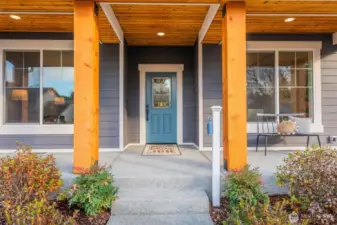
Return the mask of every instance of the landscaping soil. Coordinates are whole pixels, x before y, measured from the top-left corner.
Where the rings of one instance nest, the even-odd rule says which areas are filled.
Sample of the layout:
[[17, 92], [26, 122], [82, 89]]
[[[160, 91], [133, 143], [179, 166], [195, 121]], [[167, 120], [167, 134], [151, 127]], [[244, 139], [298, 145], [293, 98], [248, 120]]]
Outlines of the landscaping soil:
[[[223, 220], [224, 221], [228, 218], [229, 214], [229, 203], [227, 198], [223, 197], [222, 196], [220, 206], [221, 207], [217, 208], [211, 206], [211, 210], [210, 215], [214, 223], [214, 225], [222, 225]], [[287, 195], [272, 195], [274, 196], [269, 196], [270, 201], [273, 206], [276, 202], [278, 202], [283, 201], [283, 199], [287, 199], [290, 197]]]
[[[95, 216], [88, 216], [82, 211], [78, 211], [78, 212], [75, 218], [77, 225], [106, 225], [110, 217], [110, 210], [107, 210]], [[60, 210], [63, 215], [71, 216], [74, 215], [75, 211], [80, 209], [72, 208], [69, 209], [67, 201], [58, 201], [56, 202], [58, 210]]]

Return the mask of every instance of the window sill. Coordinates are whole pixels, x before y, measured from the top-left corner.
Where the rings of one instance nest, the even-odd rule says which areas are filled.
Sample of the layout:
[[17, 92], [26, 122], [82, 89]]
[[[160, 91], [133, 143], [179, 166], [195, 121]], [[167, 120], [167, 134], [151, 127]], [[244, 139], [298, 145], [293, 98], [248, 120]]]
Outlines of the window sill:
[[74, 132], [74, 125], [72, 124], [49, 125], [31, 125], [27, 124], [19, 125], [17, 124], [13, 125], [9, 125], [8, 124], [0, 126], [0, 135], [27, 135], [48, 134], [73, 134]]
[[[324, 126], [320, 123], [312, 123], [311, 126], [310, 131], [311, 129], [311, 133], [324, 133]], [[247, 123], [247, 131], [248, 135], [250, 133], [254, 134], [258, 133], [257, 130], [257, 123], [252, 122], [248, 122], [250, 123]], [[270, 130], [272, 130], [273, 129], [271, 125], [270, 126]]]

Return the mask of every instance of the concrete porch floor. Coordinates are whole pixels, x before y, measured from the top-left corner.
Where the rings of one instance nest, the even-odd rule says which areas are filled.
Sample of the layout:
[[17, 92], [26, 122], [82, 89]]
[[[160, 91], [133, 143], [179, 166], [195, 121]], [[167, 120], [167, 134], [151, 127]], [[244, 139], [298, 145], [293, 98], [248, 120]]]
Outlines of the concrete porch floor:
[[[99, 163], [104, 164], [111, 165], [117, 183], [127, 178], [142, 179], [174, 178], [179, 186], [179, 179], [191, 178], [192, 179], [198, 178], [197, 186], [199, 184], [209, 192], [211, 189], [211, 169], [212, 151], [205, 151], [201, 152], [190, 147], [180, 146], [182, 155], [178, 156], [140, 156], [144, 146], [134, 146], [123, 152], [99, 153]], [[258, 152], [252, 151], [248, 151], [248, 163], [255, 167], [259, 167], [265, 186], [266, 191], [272, 193], [283, 193], [287, 191], [284, 188], [280, 188], [275, 185], [275, 174], [277, 165], [283, 164], [283, 158], [287, 156], [288, 151], [268, 151], [268, 155], [264, 156], [263, 150]], [[64, 182], [66, 186], [70, 185], [73, 177], [76, 176], [72, 173], [73, 153], [54, 153], [56, 160], [57, 166], [61, 169]], [[0, 153], [0, 157], [6, 155]], [[222, 170], [224, 176], [226, 171]]]
[[[170, 179], [170, 183], [174, 179], [178, 186], [181, 179], [190, 178], [194, 184], [205, 188], [209, 195], [211, 190], [212, 151], [205, 151], [201, 152], [186, 146], [180, 146], [182, 156], [140, 156], [144, 146], [134, 146], [123, 152], [100, 153], [99, 163], [104, 164], [111, 165], [117, 184], [117, 185], [125, 179], [131, 178], [138, 179], [140, 183], [145, 179], [151, 179], [151, 184], [159, 178], [164, 179]], [[259, 167], [262, 178], [265, 184], [265, 190], [272, 194], [285, 193], [286, 189], [278, 187], [275, 183], [275, 173], [278, 165], [282, 164], [289, 151], [268, 151], [268, 155], [264, 156], [263, 150], [258, 152], [252, 151], [248, 151], [248, 163], [254, 167]], [[72, 171], [72, 153], [62, 154], [55, 154], [57, 164], [62, 171], [65, 172], [64, 176], [73, 176]], [[223, 176], [227, 172], [222, 170]], [[119, 184], [123, 187], [124, 183]]]

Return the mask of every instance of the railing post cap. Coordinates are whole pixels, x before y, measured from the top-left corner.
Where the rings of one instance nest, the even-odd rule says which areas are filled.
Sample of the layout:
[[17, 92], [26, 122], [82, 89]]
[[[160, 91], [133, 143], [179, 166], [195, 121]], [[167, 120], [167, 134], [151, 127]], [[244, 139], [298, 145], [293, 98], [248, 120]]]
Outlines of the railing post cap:
[[220, 106], [212, 106], [211, 108], [213, 112], [220, 112], [222, 109], [222, 107]]

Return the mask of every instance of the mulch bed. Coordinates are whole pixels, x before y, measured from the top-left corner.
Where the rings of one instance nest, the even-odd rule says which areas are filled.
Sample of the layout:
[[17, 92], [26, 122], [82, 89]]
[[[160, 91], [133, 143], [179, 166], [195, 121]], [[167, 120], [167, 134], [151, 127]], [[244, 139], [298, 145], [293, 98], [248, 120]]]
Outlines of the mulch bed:
[[[77, 215], [75, 219], [78, 225], [106, 225], [110, 217], [110, 210], [107, 210], [98, 215], [94, 216], [89, 216], [85, 215], [83, 211], [78, 211]], [[67, 201], [59, 201], [55, 203], [57, 203], [57, 207], [62, 213], [64, 215], [72, 216], [76, 210], [79, 210], [75, 208], [73, 208], [69, 209]]]
[[[75, 219], [77, 223], [77, 225], [106, 225], [110, 217], [110, 210], [107, 210], [98, 215], [94, 216], [89, 216], [85, 215], [83, 211], [78, 211], [77, 215]], [[63, 215], [73, 216], [75, 211], [79, 209], [73, 208], [69, 209], [67, 201], [58, 201], [57, 204], [57, 209], [60, 210]], [[5, 221], [5, 219], [0, 216], [0, 225], [7, 225]]]
[[[214, 223], [214, 225], [222, 225], [222, 222], [226, 220], [228, 218], [229, 214], [229, 203], [227, 198], [223, 197], [221, 199], [221, 203], [219, 208], [213, 208], [211, 205], [211, 210], [210, 215]], [[289, 196], [287, 195], [272, 195], [274, 196], [269, 196], [271, 204], [275, 204], [275, 203], [283, 200], [289, 198]]]

